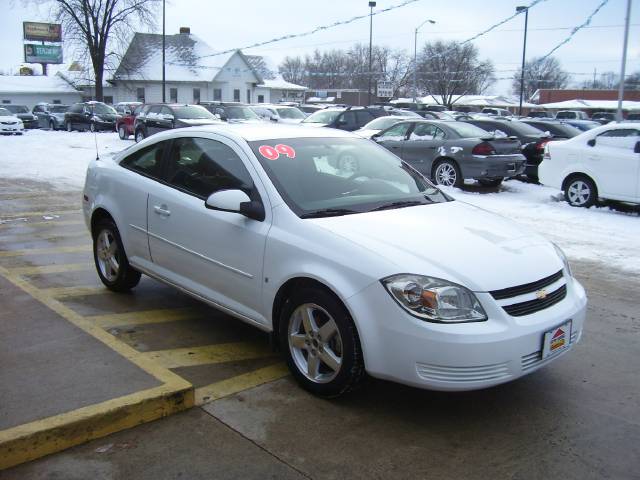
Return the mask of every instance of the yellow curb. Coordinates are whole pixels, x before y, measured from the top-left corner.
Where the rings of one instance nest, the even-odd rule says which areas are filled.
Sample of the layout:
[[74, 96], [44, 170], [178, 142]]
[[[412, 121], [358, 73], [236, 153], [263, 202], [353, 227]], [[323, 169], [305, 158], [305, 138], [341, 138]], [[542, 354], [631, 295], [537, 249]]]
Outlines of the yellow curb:
[[131, 312], [116, 314], [112, 314], [98, 315], [86, 317], [88, 320], [105, 329], [128, 325], [139, 325], [163, 323], [186, 320], [196, 318], [203, 315], [203, 312], [196, 309], [186, 307], [186, 308], [147, 310], [136, 312]]
[[90, 270], [96, 267], [94, 263], [85, 263], [63, 264], [58, 264], [39, 266], [15, 267], [7, 267], [7, 270], [11, 273], [17, 275], [27, 276], [48, 274], [61, 273]]
[[201, 346], [152, 351], [146, 352], [142, 354], [148, 359], [158, 363], [166, 368], [172, 369], [176, 368], [220, 363], [270, 357], [275, 355], [267, 345], [262, 345], [258, 343], [240, 342], [234, 343], [225, 343]]
[[70, 246], [50, 247], [14, 250], [6, 250], [0, 251], [0, 257], [15, 257], [35, 255], [50, 254], [75, 253], [91, 252], [93, 248], [89, 245], [83, 245], [79, 246]]

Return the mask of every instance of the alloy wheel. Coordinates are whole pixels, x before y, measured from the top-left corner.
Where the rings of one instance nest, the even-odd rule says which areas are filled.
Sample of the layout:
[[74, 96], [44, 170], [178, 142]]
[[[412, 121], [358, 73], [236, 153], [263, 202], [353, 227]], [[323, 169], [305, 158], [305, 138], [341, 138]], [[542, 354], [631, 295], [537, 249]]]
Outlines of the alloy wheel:
[[342, 339], [336, 322], [328, 312], [317, 304], [305, 303], [294, 310], [289, 320], [288, 341], [290, 351], [297, 369], [307, 378], [316, 383], [327, 383], [333, 380], [339, 373], [342, 365], [343, 348]]
[[139, 142], [145, 139], [144, 134], [142, 131], [138, 131], [136, 134], [135, 138], [136, 142]]
[[436, 168], [435, 177], [436, 183], [441, 185], [448, 186], [455, 186], [457, 179], [457, 173], [454, 166], [449, 163], [442, 163]]
[[108, 230], [102, 230], [99, 234], [96, 243], [96, 253], [98, 265], [102, 274], [109, 282], [113, 282], [117, 279], [120, 267], [119, 254], [116, 240], [112, 232]]
[[568, 188], [568, 192], [567, 193], [570, 203], [577, 206], [581, 206], [586, 204], [589, 200], [592, 194], [590, 186], [582, 180], [576, 180], [571, 182]]

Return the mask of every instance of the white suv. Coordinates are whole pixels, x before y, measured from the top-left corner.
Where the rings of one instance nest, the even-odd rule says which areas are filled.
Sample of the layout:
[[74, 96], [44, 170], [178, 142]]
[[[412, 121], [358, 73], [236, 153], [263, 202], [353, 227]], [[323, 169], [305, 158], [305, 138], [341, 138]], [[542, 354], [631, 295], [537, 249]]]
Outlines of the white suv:
[[[451, 199], [396, 156], [374, 142], [339, 130], [280, 125], [230, 125], [202, 127], [198, 126], [159, 133], [110, 158], [90, 162], [84, 193], [84, 214], [93, 239], [94, 257], [99, 277], [108, 288], [121, 292], [135, 287], [144, 272], [273, 335], [298, 383], [315, 394], [335, 397], [356, 385], [367, 374], [423, 388], [446, 390], [471, 390], [507, 382], [536, 370], [566, 352], [581, 338], [587, 300], [584, 289], [573, 277], [562, 251], [540, 236], [491, 213]], [[334, 167], [344, 155], [351, 159], [348, 171]]]
[[546, 144], [543, 160], [539, 167], [539, 178], [541, 183], [563, 190], [567, 201], [574, 206], [589, 207], [595, 204], [599, 198], [625, 202], [640, 203], [640, 128], [632, 123], [620, 123], [595, 128], [565, 141], [550, 142]]

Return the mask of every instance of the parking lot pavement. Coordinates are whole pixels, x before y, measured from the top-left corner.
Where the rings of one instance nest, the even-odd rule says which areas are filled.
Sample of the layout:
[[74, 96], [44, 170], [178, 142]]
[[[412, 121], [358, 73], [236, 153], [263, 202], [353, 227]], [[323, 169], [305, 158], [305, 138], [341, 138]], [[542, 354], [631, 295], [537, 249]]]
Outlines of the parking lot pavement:
[[[158, 367], [168, 369], [194, 385], [196, 401], [203, 406], [134, 428], [1, 472], [0, 479], [49, 478], [305, 478], [331, 479], [338, 478], [503, 478], [636, 479], [640, 446], [640, 377], [637, 373], [640, 354], [640, 327], [639, 302], [640, 280], [599, 263], [573, 262], [574, 272], [588, 290], [590, 302], [583, 340], [572, 352], [543, 369], [512, 383], [483, 391], [451, 394], [424, 391], [371, 379], [362, 389], [340, 400], [328, 401], [312, 397], [297, 387], [268, 347], [265, 335], [147, 278], [131, 295], [115, 295], [100, 288], [87, 251], [67, 249], [89, 242], [80, 221], [78, 212], [49, 221], [36, 216], [0, 225], [0, 251], [20, 251], [19, 255], [0, 256], [0, 265], [58, 302]], [[12, 207], [14, 212], [42, 210], [41, 199], [24, 196]]]

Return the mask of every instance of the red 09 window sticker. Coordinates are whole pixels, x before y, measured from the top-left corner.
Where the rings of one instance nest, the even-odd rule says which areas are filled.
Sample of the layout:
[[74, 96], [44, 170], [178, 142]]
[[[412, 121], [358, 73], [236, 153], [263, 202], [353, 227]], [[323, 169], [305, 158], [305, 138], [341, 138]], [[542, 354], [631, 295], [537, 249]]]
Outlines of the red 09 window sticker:
[[262, 156], [270, 160], [276, 160], [282, 155], [292, 159], [295, 158], [296, 154], [295, 149], [288, 145], [282, 144], [278, 144], [273, 147], [268, 145], [261, 145], [258, 150]]

